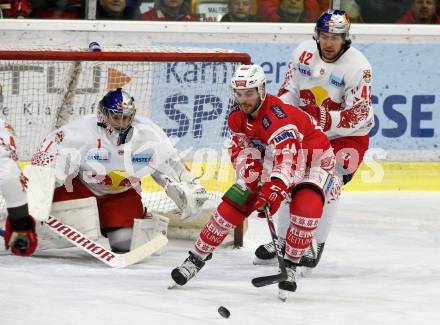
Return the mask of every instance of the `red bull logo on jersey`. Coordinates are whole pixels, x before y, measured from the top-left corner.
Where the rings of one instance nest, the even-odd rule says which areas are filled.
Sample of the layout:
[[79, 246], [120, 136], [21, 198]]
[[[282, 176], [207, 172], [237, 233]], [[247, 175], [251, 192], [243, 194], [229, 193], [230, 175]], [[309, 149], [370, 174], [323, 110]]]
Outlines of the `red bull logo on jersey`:
[[300, 89], [300, 95], [301, 105], [310, 105], [318, 107], [324, 107], [327, 111], [342, 110], [343, 108], [343, 103], [333, 101], [326, 90], [321, 87], [315, 87], [311, 89]]

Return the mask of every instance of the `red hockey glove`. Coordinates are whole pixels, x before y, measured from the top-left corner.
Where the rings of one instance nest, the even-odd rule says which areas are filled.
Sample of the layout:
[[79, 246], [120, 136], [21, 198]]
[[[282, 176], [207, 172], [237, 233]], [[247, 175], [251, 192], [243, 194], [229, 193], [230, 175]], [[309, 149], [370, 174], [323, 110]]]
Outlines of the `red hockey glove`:
[[35, 230], [35, 221], [29, 214], [29, 217], [24, 219], [12, 220], [8, 215], [6, 222], [6, 227], [4, 236], [6, 249], [11, 248], [11, 253], [22, 256], [29, 256], [33, 254], [36, 249], [38, 243], [38, 239]]
[[300, 106], [299, 108], [306, 112], [316, 120], [318, 124], [324, 132], [325, 132], [330, 129], [331, 123], [331, 117], [327, 110], [323, 107], [318, 107], [315, 105], [303, 105], [305, 106]]
[[266, 182], [261, 189], [257, 198], [254, 204], [254, 209], [260, 212], [264, 211], [265, 206], [269, 204], [269, 210], [272, 215], [276, 213], [281, 203], [285, 198], [287, 194], [287, 187], [280, 179], [274, 178], [269, 182]]

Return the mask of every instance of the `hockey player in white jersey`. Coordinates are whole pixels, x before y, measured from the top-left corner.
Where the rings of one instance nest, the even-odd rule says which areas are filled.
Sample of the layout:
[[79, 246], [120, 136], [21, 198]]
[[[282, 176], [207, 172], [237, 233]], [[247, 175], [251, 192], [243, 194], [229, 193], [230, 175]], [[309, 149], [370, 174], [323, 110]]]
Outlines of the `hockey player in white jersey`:
[[[314, 236], [314, 240], [299, 264], [311, 268], [316, 267], [321, 256], [336, 210], [341, 187], [350, 181], [362, 161], [369, 144], [369, 132], [374, 125], [374, 117], [371, 101], [372, 72], [370, 64], [364, 55], [358, 50], [352, 47], [349, 33], [350, 27], [349, 17], [343, 10], [328, 10], [321, 15], [316, 24], [313, 40], [301, 42], [294, 50], [284, 80], [278, 94], [284, 102], [298, 106], [315, 118], [328, 137], [334, 150], [337, 161], [335, 183], [329, 200], [324, 208], [323, 215]], [[276, 262], [275, 251], [271, 242], [257, 247], [255, 264], [264, 264]], [[290, 219], [287, 207], [288, 203], [280, 207], [278, 222], [279, 234], [285, 234]]]
[[4, 237], [6, 250], [10, 248], [12, 253], [17, 255], [26, 256], [32, 255], [37, 247], [38, 241], [37, 235], [35, 231], [35, 220], [29, 215], [26, 192], [26, 179], [20, 170], [17, 163], [18, 159], [16, 151], [13, 128], [7, 123], [0, 119], [0, 191], [5, 200], [8, 215], [6, 221]]
[[202, 186], [193, 182], [193, 178], [183, 163], [177, 157], [177, 152], [162, 129], [147, 118], [139, 119], [135, 117], [136, 110], [134, 98], [120, 88], [107, 93], [98, 104], [97, 116], [91, 115], [76, 119], [48, 135], [32, 159], [32, 165], [53, 166], [56, 170], [56, 187], [53, 198], [54, 202], [80, 199], [90, 197], [96, 197], [99, 214], [99, 221], [101, 233], [108, 238], [111, 249], [115, 252], [122, 253], [129, 251], [134, 229], [134, 219], [143, 219], [145, 213], [141, 198], [140, 182], [143, 177], [151, 174], [154, 180], [164, 187], [168, 195], [182, 211], [182, 219], [190, 219], [196, 216], [199, 208], [207, 198], [206, 192]]

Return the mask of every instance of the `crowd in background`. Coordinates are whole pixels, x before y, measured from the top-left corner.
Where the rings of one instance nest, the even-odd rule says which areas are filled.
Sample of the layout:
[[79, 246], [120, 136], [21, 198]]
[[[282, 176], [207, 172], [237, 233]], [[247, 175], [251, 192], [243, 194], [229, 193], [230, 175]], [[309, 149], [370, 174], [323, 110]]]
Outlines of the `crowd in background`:
[[[96, 1], [96, 19], [118, 20], [181, 21], [210, 21], [233, 22], [315, 22], [321, 12], [329, 8], [329, 0], [0, 0], [0, 13], [3, 18], [72, 19], [94, 19], [90, 16], [90, 6], [85, 6], [87, 1]], [[440, 24], [440, 0], [341, 0], [340, 8], [347, 11], [353, 23], [391, 23], [414, 24]], [[89, 12], [85, 12], [88, 7]]]

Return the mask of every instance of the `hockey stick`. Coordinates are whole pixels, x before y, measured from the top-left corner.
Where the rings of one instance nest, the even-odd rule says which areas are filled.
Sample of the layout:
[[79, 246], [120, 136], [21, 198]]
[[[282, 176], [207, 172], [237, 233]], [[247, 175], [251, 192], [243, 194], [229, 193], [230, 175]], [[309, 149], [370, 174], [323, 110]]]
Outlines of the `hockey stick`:
[[[148, 257], [167, 244], [168, 240], [166, 237], [161, 234], [158, 235], [150, 241], [127, 253], [121, 254], [115, 253], [107, 249], [101, 245], [90, 239], [72, 227], [65, 224], [51, 215], [45, 223], [45, 224], [50, 230], [59, 236], [85, 251], [89, 254], [110, 266], [116, 268], [123, 268], [139, 262]], [[4, 231], [0, 229], [0, 235], [4, 237]]]
[[264, 211], [267, 221], [277, 256], [279, 265], [280, 273], [273, 275], [259, 277], [252, 279], [252, 284], [256, 287], [261, 287], [266, 286], [272, 284], [278, 283], [287, 279], [287, 273], [284, 260], [283, 258], [283, 254], [279, 240], [277, 235], [275, 229], [272, 217], [267, 206], [266, 205]]

